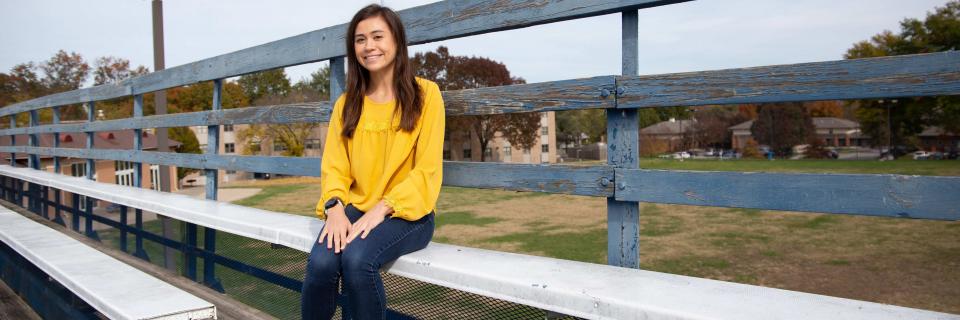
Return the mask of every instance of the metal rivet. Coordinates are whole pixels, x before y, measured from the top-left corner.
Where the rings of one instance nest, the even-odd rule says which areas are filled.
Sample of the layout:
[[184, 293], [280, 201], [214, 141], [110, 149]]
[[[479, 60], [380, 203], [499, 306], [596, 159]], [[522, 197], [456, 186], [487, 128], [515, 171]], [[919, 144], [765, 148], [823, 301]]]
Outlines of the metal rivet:
[[620, 190], [624, 190], [626, 187], [625, 183], [621, 183], [623, 182], [617, 184], [617, 185]]
[[606, 98], [610, 95], [610, 91], [606, 89], [601, 89], [600, 93], [600, 97], [605, 99]]
[[605, 187], [609, 185], [610, 181], [607, 177], [602, 177], [600, 181], [600, 185]]
[[625, 92], [625, 87], [619, 86], [616, 88], [616, 92], [617, 96], [622, 96]]

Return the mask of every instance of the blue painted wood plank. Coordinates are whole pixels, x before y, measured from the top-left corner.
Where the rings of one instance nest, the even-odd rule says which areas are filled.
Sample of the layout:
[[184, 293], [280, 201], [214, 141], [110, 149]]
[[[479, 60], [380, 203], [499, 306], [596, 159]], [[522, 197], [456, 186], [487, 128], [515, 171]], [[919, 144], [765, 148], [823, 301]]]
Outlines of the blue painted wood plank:
[[[206, 179], [205, 186], [206, 198], [210, 200], [217, 200], [218, 178], [218, 169], [206, 169], [205, 174]], [[206, 128], [208, 133], [207, 140], [207, 149], [204, 153], [211, 155], [215, 155], [219, 153], [220, 137], [219, 131], [221, 127], [218, 125], [211, 125]], [[222, 110], [221, 101], [222, 80], [220, 79], [214, 81], [212, 108], [213, 113], [214, 112]]]
[[605, 166], [574, 166], [519, 164], [444, 161], [444, 170], [443, 185], [455, 186], [555, 193], [594, 196], [613, 196], [613, 168]]
[[[52, 124], [56, 125], [60, 124], [60, 106], [56, 106], [52, 108]], [[60, 148], [60, 133], [53, 133], [53, 148]], [[61, 172], [61, 162], [59, 157], [54, 157], [54, 172], [59, 173]], [[56, 192], [59, 193], [59, 191]]]
[[223, 124], [278, 123], [313, 122], [328, 122], [332, 103], [326, 102], [312, 102], [271, 106], [241, 108], [160, 115], [83, 123], [76, 123], [39, 126], [33, 129], [29, 128], [0, 129], [0, 136], [16, 134], [37, 133], [101, 131], [169, 127], [194, 126], [205, 126]]
[[809, 174], [649, 170], [641, 169], [625, 170], [617, 169], [616, 174], [617, 188], [616, 199], [623, 200], [693, 205], [849, 214], [945, 220], [960, 220], [960, 177], [848, 174]]
[[34, 153], [42, 155], [104, 160], [111, 160], [137, 162], [201, 169], [219, 169], [307, 176], [319, 176], [319, 170], [320, 166], [318, 158], [305, 158], [283, 157], [219, 155], [123, 150], [58, 148], [58, 149], [43, 147], [36, 148], [24, 146], [0, 146], [0, 152], [13, 152]]
[[618, 108], [632, 108], [775, 102], [903, 97], [960, 94], [960, 50], [936, 53], [863, 59], [822, 62], [658, 75], [626, 76], [618, 78], [618, 85], [625, 88], [625, 93], [618, 98]]
[[[9, 128], [16, 128], [16, 114], [12, 114], [14, 115], [9, 116], [10, 121]], [[10, 155], [11, 166], [16, 167], [16, 156], [14, 152], [11, 152]], [[10, 144], [11, 146], [16, 144], [15, 137], [16, 139], [15, 135], [10, 135]]]
[[336, 57], [329, 60], [329, 68], [331, 73], [329, 87], [330, 94], [329, 99], [330, 103], [334, 103], [344, 91], [346, 83], [346, 66], [344, 57]]
[[[151, 73], [114, 84], [76, 90], [22, 102], [0, 109], [0, 116], [51, 106], [102, 100], [151, 92], [178, 86], [231, 77], [271, 69], [320, 61], [345, 55], [344, 41], [346, 23], [321, 29], [222, 55]], [[403, 10], [399, 13], [407, 29], [408, 41], [411, 45], [481, 34], [521, 28], [543, 24], [608, 14], [630, 9], [641, 9], [683, 2], [689, 0], [594, 0], [587, 3], [558, 0], [519, 0], [497, 1], [447, 0]]]
[[[134, 95], [134, 104], [133, 115], [134, 119], [143, 118], [143, 95]], [[142, 187], [142, 162], [134, 162], [134, 177], [133, 186], [138, 188]], [[142, 129], [133, 129], [134, 131], [133, 150], [138, 151], [142, 151]]]
[[[607, 264], [630, 268], [639, 268], [639, 226], [640, 210], [639, 203], [634, 201], [622, 201], [608, 196], [607, 203], [607, 231], [608, 235]], [[606, 110], [608, 147], [607, 156], [607, 163], [615, 168], [639, 168], [639, 132], [638, 111], [634, 109], [610, 110]], [[639, 69], [638, 64], [638, 14], [636, 10], [621, 12], [622, 71], [623, 75], [636, 75]], [[614, 89], [615, 98], [619, 104], [619, 91]]]
[[596, 77], [547, 82], [451, 91], [443, 92], [443, 98], [448, 115], [475, 115], [520, 112], [537, 112], [592, 108], [615, 108], [615, 98], [613, 94], [616, 85], [614, 76], [600, 76]]
[[[96, 165], [94, 159], [86, 159], [86, 177], [91, 180], [95, 180], [94, 176], [96, 172]], [[87, 109], [87, 123], [91, 123], [94, 122], [96, 115], [95, 106], [95, 102], [91, 102], [86, 103]], [[94, 136], [95, 132], [86, 132], [86, 148], [89, 150], [93, 150], [94, 146]], [[88, 217], [87, 222], [91, 221]]]

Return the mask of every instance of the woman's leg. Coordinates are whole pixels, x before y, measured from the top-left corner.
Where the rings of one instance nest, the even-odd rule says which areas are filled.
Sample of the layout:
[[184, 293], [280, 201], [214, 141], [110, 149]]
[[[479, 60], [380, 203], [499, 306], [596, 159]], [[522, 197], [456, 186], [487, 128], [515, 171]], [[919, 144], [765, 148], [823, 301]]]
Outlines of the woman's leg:
[[431, 213], [417, 221], [408, 221], [401, 219], [387, 218], [370, 232], [365, 239], [355, 238], [341, 254], [341, 260], [344, 290], [347, 297], [350, 301], [352, 315], [354, 320], [381, 319], [385, 318], [386, 304], [386, 298], [379, 270], [383, 264], [395, 260], [402, 255], [422, 249], [428, 244], [432, 237], [434, 229], [434, 218], [435, 214]]
[[[301, 314], [303, 319], [331, 319], [336, 307], [335, 299], [337, 292], [341, 268], [341, 254], [335, 254], [333, 249], [328, 249], [326, 241], [321, 244], [315, 241], [307, 261], [306, 271], [302, 289], [301, 302]], [[351, 206], [347, 206], [345, 212], [351, 223], [357, 220], [363, 213]]]

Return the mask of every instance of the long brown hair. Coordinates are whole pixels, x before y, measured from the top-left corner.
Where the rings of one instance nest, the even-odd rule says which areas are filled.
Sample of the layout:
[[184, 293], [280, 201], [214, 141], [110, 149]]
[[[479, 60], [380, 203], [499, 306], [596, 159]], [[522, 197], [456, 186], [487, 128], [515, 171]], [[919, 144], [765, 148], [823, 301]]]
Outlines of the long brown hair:
[[347, 30], [346, 41], [348, 71], [346, 84], [345, 101], [342, 113], [342, 137], [352, 138], [363, 109], [363, 99], [370, 84], [370, 76], [369, 71], [362, 67], [357, 59], [354, 44], [354, 36], [358, 23], [366, 19], [379, 16], [385, 20], [396, 42], [397, 50], [393, 67], [394, 75], [394, 92], [399, 103], [401, 116], [400, 127], [403, 131], [412, 132], [422, 111], [423, 98], [412, 67], [409, 62], [406, 36], [404, 27], [398, 14], [389, 8], [375, 4], [371, 4], [358, 11], [352, 19]]

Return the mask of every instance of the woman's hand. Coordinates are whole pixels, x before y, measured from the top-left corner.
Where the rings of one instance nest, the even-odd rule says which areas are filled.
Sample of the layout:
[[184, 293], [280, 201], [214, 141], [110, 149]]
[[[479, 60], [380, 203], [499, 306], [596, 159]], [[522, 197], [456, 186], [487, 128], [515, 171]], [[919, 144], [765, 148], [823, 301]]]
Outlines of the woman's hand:
[[322, 244], [326, 239], [327, 243], [327, 249], [334, 249], [336, 254], [343, 250], [347, 243], [346, 241], [348, 233], [352, 226], [345, 213], [344, 208], [341, 204], [338, 204], [326, 212], [326, 220], [318, 242]]
[[386, 216], [392, 213], [394, 211], [381, 200], [375, 207], [367, 212], [353, 224], [349, 232], [349, 236], [347, 237], [346, 242], [348, 244], [359, 235], [362, 240], [377, 226], [382, 223]]

